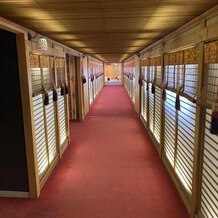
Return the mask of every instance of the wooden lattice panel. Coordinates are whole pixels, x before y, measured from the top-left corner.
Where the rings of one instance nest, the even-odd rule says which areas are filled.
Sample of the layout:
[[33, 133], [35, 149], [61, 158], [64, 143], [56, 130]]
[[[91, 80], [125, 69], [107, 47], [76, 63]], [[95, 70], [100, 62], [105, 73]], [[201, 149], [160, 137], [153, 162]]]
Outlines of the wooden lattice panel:
[[184, 62], [184, 52], [183, 51], [179, 51], [174, 53], [175, 60], [175, 64], [180, 65], [182, 65]]
[[156, 65], [156, 74], [155, 83], [160, 86], [162, 85], [163, 76], [162, 73], [162, 67], [158, 65], [157, 67]]
[[30, 52], [29, 55], [30, 64], [30, 68], [39, 68], [40, 67], [39, 56], [40, 55], [34, 54]]
[[65, 59], [63, 58], [55, 58], [55, 64], [56, 68], [64, 68], [65, 66]]
[[146, 59], [144, 60], [141, 61], [142, 66], [149, 66], [149, 59]]
[[40, 67], [43, 68], [50, 68], [50, 57], [48, 56], [44, 56], [42, 55], [39, 57], [40, 61]]
[[150, 61], [150, 66], [155, 66], [156, 64], [156, 58], [151, 58]]
[[50, 57], [50, 68], [54, 68], [54, 57]]
[[211, 43], [205, 44], [204, 47], [204, 62], [207, 64], [218, 63], [218, 42], [213, 42]]
[[199, 47], [197, 46], [189, 49], [184, 50], [184, 64], [197, 64], [199, 60]]
[[163, 64], [161, 63], [162, 61], [161, 62], [162, 57], [160, 56], [156, 57], [155, 60], [156, 66], [161, 66]]

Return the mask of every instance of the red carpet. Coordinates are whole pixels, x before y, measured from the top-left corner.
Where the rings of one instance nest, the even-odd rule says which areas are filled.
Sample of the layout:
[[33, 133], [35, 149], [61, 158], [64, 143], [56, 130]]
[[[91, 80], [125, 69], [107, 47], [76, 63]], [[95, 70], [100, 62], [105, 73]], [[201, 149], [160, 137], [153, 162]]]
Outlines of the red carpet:
[[[46, 218], [62, 217], [73, 218], [188, 218], [189, 216], [168, 174], [160, 160], [154, 147], [138, 117], [129, 115], [135, 114], [131, 105], [127, 105], [132, 110], [124, 108], [126, 116], [118, 117], [117, 114], [123, 111], [115, 104], [122, 102], [122, 108], [126, 103], [126, 94], [122, 87], [105, 87], [98, 99], [92, 107], [96, 109], [96, 104], [102, 109], [96, 110], [92, 109], [90, 113], [93, 117], [87, 117], [83, 123], [71, 123], [72, 135], [71, 144], [64, 154], [63, 158], [44, 187], [41, 194], [40, 198], [36, 200], [22, 199], [12, 199], [0, 198], [0, 216], [6, 218], [10, 217], [17, 218], [23, 217], [30, 218], [38, 217]], [[93, 116], [94, 114], [113, 115], [115, 108], [117, 112], [115, 117], [107, 117]], [[111, 101], [110, 109], [104, 108], [99, 102], [108, 102]], [[110, 99], [110, 93], [117, 93], [114, 101], [102, 98], [108, 96]]]
[[134, 108], [129, 98], [126, 94], [126, 92], [123, 87], [124, 86], [105, 86], [101, 93], [100, 92], [99, 96], [94, 103], [94, 104], [87, 115], [90, 116], [120, 116], [133, 115], [137, 115], [137, 114], [134, 110]]

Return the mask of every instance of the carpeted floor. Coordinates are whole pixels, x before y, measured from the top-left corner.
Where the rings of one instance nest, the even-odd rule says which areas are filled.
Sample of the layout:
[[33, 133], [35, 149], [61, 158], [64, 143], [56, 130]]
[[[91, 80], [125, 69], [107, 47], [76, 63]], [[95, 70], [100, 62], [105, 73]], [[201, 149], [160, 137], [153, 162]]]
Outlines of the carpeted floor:
[[9, 217], [18, 218], [23, 217], [32, 218], [37, 217], [90, 218], [189, 218], [188, 213], [173, 184], [142, 124], [139, 118], [136, 114], [123, 88], [124, 87], [105, 87], [94, 104], [88, 116], [83, 123], [71, 123], [71, 143], [55, 170], [43, 189], [40, 198], [36, 200], [22, 199], [12, 199], [0, 198], [0, 217], [6, 218]]
[[93, 105], [87, 115], [90, 116], [120, 116], [137, 115], [137, 114], [134, 110], [133, 106], [130, 99], [127, 95], [125, 89], [121, 86], [105, 86], [102, 92], [101, 92]]

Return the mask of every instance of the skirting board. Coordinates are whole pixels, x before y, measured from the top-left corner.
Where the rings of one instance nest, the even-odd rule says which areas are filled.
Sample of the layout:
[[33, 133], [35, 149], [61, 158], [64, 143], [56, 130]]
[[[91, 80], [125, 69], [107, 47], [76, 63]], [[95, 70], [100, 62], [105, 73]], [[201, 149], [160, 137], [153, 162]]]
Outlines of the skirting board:
[[29, 192], [25, 192], [13, 191], [8, 191], [0, 190], [0, 197], [7, 197], [22, 198], [29, 198]]

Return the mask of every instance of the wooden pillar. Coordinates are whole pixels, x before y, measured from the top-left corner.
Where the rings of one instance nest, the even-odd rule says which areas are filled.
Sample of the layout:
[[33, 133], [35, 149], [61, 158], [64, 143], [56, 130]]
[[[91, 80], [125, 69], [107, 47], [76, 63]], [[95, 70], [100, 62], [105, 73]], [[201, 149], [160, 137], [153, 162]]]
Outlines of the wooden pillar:
[[81, 82], [81, 59], [80, 57], [76, 57], [76, 80], [77, 94], [76, 92], [77, 96], [77, 101], [78, 111], [77, 109], [78, 115], [78, 120], [81, 121], [83, 120], [83, 88]]
[[[191, 213], [189, 217], [194, 218], [199, 208], [200, 200], [201, 189], [202, 171], [203, 149], [203, 131], [205, 123], [205, 109], [197, 105], [196, 110], [196, 115], [195, 136], [194, 150], [193, 171], [193, 177], [192, 190], [191, 209]], [[198, 85], [197, 92], [197, 96], [200, 96], [201, 94], [202, 89], [204, 81], [204, 44], [202, 41], [199, 45], [200, 57], [199, 56], [198, 71], [198, 79], [197, 83]], [[202, 28], [206, 27], [205, 26], [205, 21], [203, 21], [201, 25]]]
[[39, 196], [40, 192], [39, 179], [38, 175], [37, 162], [36, 153], [35, 146], [36, 148], [35, 142], [34, 125], [33, 112], [32, 107], [33, 109], [32, 100], [32, 95], [31, 91], [32, 89], [30, 85], [31, 78], [28, 67], [29, 65], [26, 51], [25, 42], [25, 35], [22, 33], [18, 34], [16, 34], [17, 45], [19, 68], [20, 81], [21, 87], [20, 85], [21, 90], [22, 106], [23, 114], [25, 139], [26, 149], [27, 164], [29, 184], [29, 194], [30, 198], [36, 198]]

